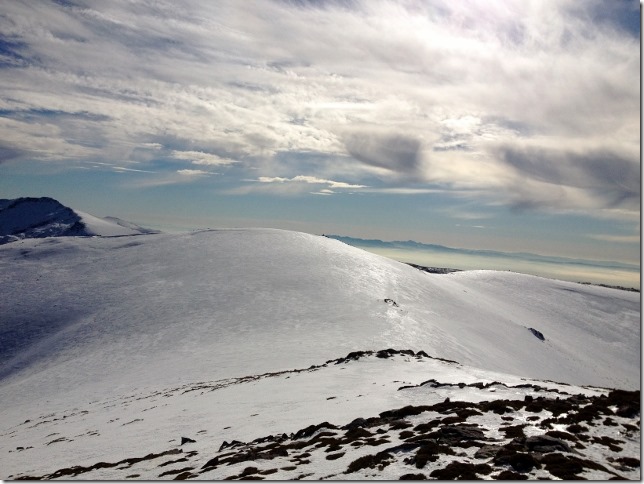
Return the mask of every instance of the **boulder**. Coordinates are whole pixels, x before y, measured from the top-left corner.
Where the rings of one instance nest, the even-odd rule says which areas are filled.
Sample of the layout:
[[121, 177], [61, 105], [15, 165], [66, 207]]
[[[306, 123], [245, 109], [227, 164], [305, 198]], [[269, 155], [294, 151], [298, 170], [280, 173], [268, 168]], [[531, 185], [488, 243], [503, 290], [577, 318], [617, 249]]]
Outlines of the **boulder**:
[[567, 452], [571, 452], [569, 445], [565, 442], [557, 438], [546, 435], [542, 435], [538, 436], [533, 436], [525, 438], [525, 445], [529, 451], [542, 453], [561, 452], [559, 451]]

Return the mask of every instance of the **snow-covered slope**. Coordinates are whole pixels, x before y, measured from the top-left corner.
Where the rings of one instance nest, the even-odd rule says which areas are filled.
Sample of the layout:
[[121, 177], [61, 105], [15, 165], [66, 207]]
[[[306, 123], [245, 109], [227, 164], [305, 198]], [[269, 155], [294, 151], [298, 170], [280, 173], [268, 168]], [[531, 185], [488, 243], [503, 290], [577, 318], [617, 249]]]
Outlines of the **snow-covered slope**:
[[[328, 419], [341, 425], [358, 416], [370, 416], [405, 403], [416, 404], [446, 396], [426, 391], [397, 392], [402, 382], [415, 385], [432, 378], [442, 382], [489, 381], [519, 382], [524, 378], [625, 389], [640, 389], [639, 294], [506, 272], [476, 271], [430, 275], [414, 268], [320, 236], [269, 229], [246, 229], [114, 238], [72, 238], [27, 239], [0, 247], [0, 315], [0, 402], [5, 410], [0, 420], [0, 468], [9, 475], [43, 475], [68, 466], [94, 464], [164, 451], [177, 435], [203, 433], [212, 449], [225, 439], [246, 440], [280, 432], [291, 432]], [[288, 370], [305, 369], [353, 351], [385, 348], [406, 348], [460, 363], [457, 377], [450, 368], [416, 359], [385, 368], [365, 365], [316, 372], [322, 379], [308, 378], [309, 372], [281, 373]], [[123, 473], [82, 475], [78, 478], [126, 478]], [[155, 478], [159, 475], [143, 471], [142, 478]]]
[[55, 200], [47, 197], [40, 198], [20, 198], [12, 200], [0, 199], [0, 244], [26, 238], [37, 238], [67, 236], [120, 236], [154, 232], [112, 217], [103, 219], [66, 207]]

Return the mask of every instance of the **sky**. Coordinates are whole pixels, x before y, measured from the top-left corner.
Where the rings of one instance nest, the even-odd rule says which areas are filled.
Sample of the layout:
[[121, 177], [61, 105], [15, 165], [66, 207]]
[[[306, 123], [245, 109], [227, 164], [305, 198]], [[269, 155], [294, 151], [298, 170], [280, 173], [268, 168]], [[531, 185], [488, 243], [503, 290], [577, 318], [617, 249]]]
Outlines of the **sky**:
[[50, 196], [71, 207], [100, 216], [110, 215], [168, 230], [225, 227], [270, 227], [389, 240], [412, 240], [464, 248], [516, 251], [640, 264], [640, 3], [629, 0], [378, 1], [217, 1], [153, 2], [13, 1], [0, 3], [0, 198]]

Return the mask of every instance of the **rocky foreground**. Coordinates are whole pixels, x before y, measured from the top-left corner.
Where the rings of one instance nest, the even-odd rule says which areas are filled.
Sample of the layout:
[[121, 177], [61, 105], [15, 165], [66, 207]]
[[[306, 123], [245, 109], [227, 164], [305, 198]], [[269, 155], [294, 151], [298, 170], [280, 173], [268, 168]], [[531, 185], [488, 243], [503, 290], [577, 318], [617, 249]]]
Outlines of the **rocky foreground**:
[[[640, 392], [569, 386], [552, 382], [516, 384], [498, 382], [442, 383], [434, 378], [417, 385], [401, 385], [397, 391], [408, 401], [436, 401], [436, 395], [452, 395], [437, 403], [408, 405], [355, 419], [350, 422], [323, 422], [289, 433], [269, 435], [247, 442], [235, 441], [215, 443], [210, 451], [192, 450], [206, 438], [206, 429], [191, 436], [183, 436], [166, 450], [130, 457], [114, 462], [100, 462], [87, 466], [73, 466], [38, 475], [14, 475], [9, 479], [209, 479], [433, 479], [640, 479]], [[424, 352], [386, 349], [377, 352], [361, 351], [305, 369], [246, 377], [247, 381], [354, 364], [359, 360], [396, 358], [433, 359]], [[182, 393], [221, 389], [201, 384], [179, 389]], [[459, 363], [439, 359], [441, 364], [455, 366]]]

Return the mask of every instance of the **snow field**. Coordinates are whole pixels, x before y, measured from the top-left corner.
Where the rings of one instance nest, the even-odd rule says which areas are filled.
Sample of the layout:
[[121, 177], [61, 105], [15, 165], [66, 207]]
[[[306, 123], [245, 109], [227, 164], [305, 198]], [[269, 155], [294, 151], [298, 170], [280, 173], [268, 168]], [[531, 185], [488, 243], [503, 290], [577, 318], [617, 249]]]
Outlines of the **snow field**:
[[[43, 474], [74, 465], [88, 466], [177, 449], [182, 435], [198, 441], [184, 450], [198, 452], [189, 458], [202, 466], [224, 440], [250, 441], [261, 436], [294, 431], [326, 420], [340, 425], [393, 408], [462, 398], [479, 399], [512, 391], [420, 387], [397, 391], [400, 386], [415, 385], [432, 378], [442, 382], [500, 381], [515, 385], [531, 379], [608, 388], [640, 389], [639, 294], [506, 272], [486, 271], [430, 274], [324, 237], [278, 230], [246, 229], [129, 237], [32, 239], [0, 246], [0, 315], [0, 403], [4, 408], [0, 424], [0, 477]], [[357, 350], [374, 350], [388, 348], [408, 348], [461, 364], [404, 356], [383, 360], [377, 358], [297, 372]], [[179, 454], [140, 462], [130, 469], [103, 468], [80, 475], [79, 479], [122, 478], [134, 467], [142, 480], [159, 478], [158, 460], [181, 458]], [[321, 456], [313, 474], [322, 478], [359, 457], [361, 450], [333, 461]], [[381, 477], [403, 470], [393, 465], [384, 468]], [[546, 341], [538, 340], [527, 328], [541, 330]], [[606, 391], [575, 387], [574, 391], [595, 394]], [[539, 383], [550, 388], [566, 389], [566, 385]], [[280, 469], [269, 478], [287, 477]], [[371, 477], [363, 473], [339, 477]], [[220, 474], [202, 474], [208, 480]]]

